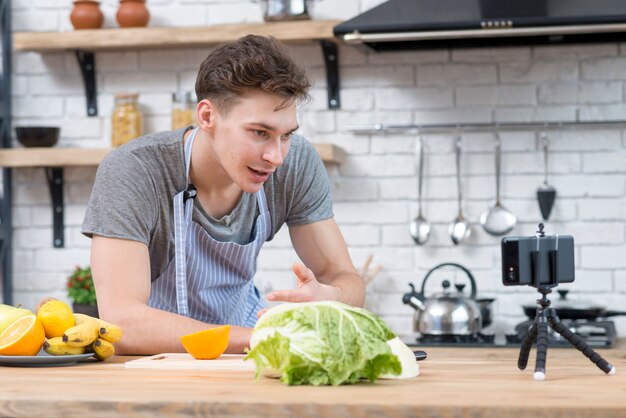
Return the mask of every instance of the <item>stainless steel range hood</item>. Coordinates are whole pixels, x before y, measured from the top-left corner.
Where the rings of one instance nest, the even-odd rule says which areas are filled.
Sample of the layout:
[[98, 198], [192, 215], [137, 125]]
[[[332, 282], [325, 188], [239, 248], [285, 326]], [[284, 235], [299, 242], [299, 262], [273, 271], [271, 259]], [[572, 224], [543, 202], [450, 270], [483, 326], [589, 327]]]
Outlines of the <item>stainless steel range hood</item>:
[[348, 43], [364, 44], [377, 51], [413, 49], [421, 48], [493, 46], [622, 41], [626, 40], [626, 0], [390, 0], [336, 26], [334, 30], [335, 36]]

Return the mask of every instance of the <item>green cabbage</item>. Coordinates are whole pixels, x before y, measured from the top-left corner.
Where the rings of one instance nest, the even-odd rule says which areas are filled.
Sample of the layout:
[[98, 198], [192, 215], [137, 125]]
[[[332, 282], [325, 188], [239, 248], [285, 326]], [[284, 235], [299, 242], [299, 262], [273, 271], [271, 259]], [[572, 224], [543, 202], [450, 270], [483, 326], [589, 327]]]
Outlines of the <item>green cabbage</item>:
[[[281, 381], [290, 385], [310, 384], [315, 385], [335, 385], [355, 383], [363, 378], [373, 382], [382, 375], [389, 376], [401, 376], [403, 364], [410, 364], [411, 377], [417, 375], [415, 359], [411, 351], [403, 344], [380, 318], [366, 310], [337, 302], [311, 302], [278, 305], [272, 308], [260, 318], [255, 327], [251, 339], [251, 347], [245, 359], [253, 359], [256, 364], [256, 374], [257, 378], [263, 373], [280, 377]], [[403, 347], [400, 356], [392, 350], [391, 340], [397, 340]], [[410, 357], [410, 361], [400, 359], [403, 355]]]

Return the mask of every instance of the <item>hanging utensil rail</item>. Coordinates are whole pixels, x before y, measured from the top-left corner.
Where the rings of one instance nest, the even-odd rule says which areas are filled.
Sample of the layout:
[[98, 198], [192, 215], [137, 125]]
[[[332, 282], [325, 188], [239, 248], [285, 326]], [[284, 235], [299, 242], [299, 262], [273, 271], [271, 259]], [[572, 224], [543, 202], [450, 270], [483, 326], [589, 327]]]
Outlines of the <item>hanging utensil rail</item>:
[[626, 120], [619, 120], [615, 121], [566, 122], [544, 122], [522, 123], [470, 123], [448, 124], [405, 124], [401, 125], [387, 124], [357, 125], [349, 125], [346, 130], [359, 134], [367, 134], [384, 132], [389, 133], [417, 132], [424, 133], [450, 132], [452, 130], [467, 132], [478, 132], [494, 130], [502, 131], [537, 130], [558, 130], [580, 128], [598, 129], [613, 128], [620, 128], [626, 126]]

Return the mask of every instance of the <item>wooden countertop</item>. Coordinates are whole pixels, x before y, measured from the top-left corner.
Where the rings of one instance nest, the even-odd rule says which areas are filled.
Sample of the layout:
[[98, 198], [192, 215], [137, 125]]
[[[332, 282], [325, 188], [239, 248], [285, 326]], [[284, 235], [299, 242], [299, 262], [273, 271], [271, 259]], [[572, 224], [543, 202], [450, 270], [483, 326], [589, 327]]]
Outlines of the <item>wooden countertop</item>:
[[114, 357], [103, 363], [85, 363], [68, 367], [32, 368], [0, 367], [0, 416], [79, 416], [190, 417], [194, 416], [281, 417], [466, 417], [552, 417], [575, 418], [589, 416], [601, 418], [626, 417], [626, 344], [621, 343], [617, 348], [600, 351], [617, 369], [617, 375], [606, 376], [574, 348], [551, 348], [548, 353], [547, 378], [542, 382], [533, 381], [534, 349], [527, 370], [520, 373], [516, 366], [518, 350], [514, 348], [427, 348], [428, 359], [420, 363], [420, 376], [410, 380], [391, 380], [336, 387], [286, 386], [276, 380], [264, 378], [254, 380], [253, 373], [248, 371], [154, 370], [124, 368], [123, 363], [137, 357]]

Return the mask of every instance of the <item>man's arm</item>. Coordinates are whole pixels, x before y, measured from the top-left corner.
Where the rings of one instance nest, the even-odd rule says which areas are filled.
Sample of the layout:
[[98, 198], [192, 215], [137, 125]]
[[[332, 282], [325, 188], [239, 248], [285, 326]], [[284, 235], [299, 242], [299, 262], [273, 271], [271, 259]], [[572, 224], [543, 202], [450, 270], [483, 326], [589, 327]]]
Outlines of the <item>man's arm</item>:
[[337, 300], [355, 306], [363, 306], [365, 294], [365, 287], [362, 279], [355, 269], [350, 258], [344, 239], [334, 219], [330, 219], [299, 226], [293, 226], [289, 228], [292, 243], [298, 255], [306, 267], [298, 264], [294, 265], [294, 271], [298, 280], [298, 288], [294, 290], [276, 291], [269, 294], [267, 299], [274, 301], [301, 302], [319, 300]]
[[[91, 251], [91, 265], [97, 296], [99, 314], [102, 319], [120, 326], [124, 333], [122, 340], [116, 344], [116, 351], [120, 354], [154, 354], [168, 352], [185, 352], [179, 337], [183, 335], [203, 330], [215, 326], [176, 314], [152, 308], [147, 305], [151, 290], [150, 265], [148, 248], [145, 244], [130, 240], [114, 239], [93, 235]], [[240, 353], [248, 346], [251, 333], [251, 329], [240, 327], [231, 327], [228, 353]]]

